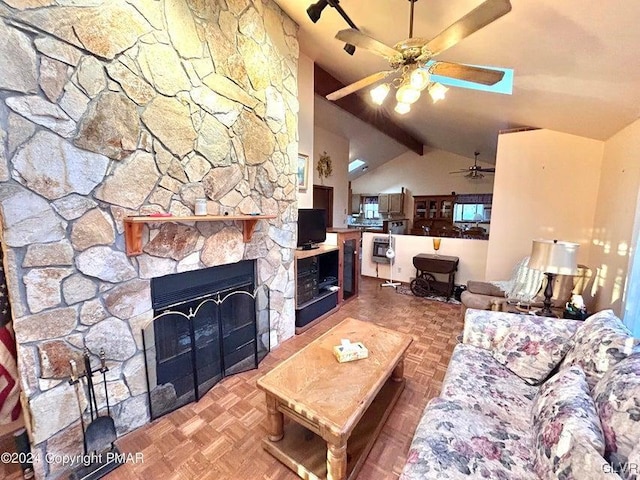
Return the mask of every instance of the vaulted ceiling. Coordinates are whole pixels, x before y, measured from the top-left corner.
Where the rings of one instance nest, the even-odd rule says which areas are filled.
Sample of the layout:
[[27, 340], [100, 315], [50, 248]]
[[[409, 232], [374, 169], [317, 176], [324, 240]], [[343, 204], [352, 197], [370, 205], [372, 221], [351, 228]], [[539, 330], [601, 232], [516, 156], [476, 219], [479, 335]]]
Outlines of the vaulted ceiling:
[[[475, 150], [481, 151], [483, 160], [492, 161], [495, 156], [498, 132], [504, 129], [527, 127], [547, 128], [603, 141], [640, 116], [640, 27], [640, 2], [629, 0], [600, 1], [590, 0], [511, 0], [513, 11], [439, 55], [437, 60], [514, 69], [513, 95], [505, 95], [452, 87], [443, 101], [433, 104], [428, 95], [423, 95], [407, 115], [401, 116], [392, 111], [395, 104], [389, 97], [382, 108], [405, 129], [424, 143], [427, 148], [438, 148], [472, 158]], [[388, 67], [384, 59], [360, 48], [351, 57], [343, 49], [344, 44], [334, 39], [336, 32], [349, 27], [335, 9], [328, 6], [314, 25], [305, 12], [312, 0], [275, 0], [300, 26], [300, 50], [345, 85]], [[410, 2], [406, 0], [341, 0], [339, 4], [363, 32], [391, 46], [408, 37]], [[479, 5], [483, 0], [418, 0], [415, 5], [414, 36], [432, 38], [449, 25]], [[331, 130], [349, 131], [350, 140], [363, 146], [357, 154], [380, 157], [380, 146], [373, 143], [368, 154], [362, 135], [369, 135], [367, 128], [343, 127], [358, 120], [348, 115], [337, 115], [330, 104], [316, 109], [316, 124]], [[389, 139], [389, 152], [395, 152], [399, 146]], [[369, 88], [359, 92], [367, 102]]]

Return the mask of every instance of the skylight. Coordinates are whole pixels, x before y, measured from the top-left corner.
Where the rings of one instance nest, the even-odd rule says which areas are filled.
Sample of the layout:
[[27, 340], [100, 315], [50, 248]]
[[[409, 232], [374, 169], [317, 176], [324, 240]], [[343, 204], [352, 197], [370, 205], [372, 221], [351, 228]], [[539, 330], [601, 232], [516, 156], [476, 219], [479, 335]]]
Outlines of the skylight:
[[360, 159], [356, 159], [352, 161], [351, 161], [348, 166], [348, 171], [351, 172], [358, 168], [359, 167], [365, 164], [366, 163], [362, 160]]
[[[440, 83], [448, 86], [459, 87], [477, 90], [510, 95], [512, 94], [513, 81], [513, 69], [499, 68], [490, 66], [474, 65], [469, 65], [487, 69], [505, 72], [503, 79], [499, 82], [493, 85], [487, 85], [436, 75], [431, 75], [431, 81]], [[431, 60], [426, 64], [425, 68], [428, 69], [435, 61]]]

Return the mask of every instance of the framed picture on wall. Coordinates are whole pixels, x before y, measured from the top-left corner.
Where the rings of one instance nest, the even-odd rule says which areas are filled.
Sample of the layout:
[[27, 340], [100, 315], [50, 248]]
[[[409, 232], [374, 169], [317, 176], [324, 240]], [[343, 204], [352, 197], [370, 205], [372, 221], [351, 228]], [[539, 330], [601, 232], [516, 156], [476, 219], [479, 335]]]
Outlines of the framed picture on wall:
[[298, 183], [298, 189], [301, 191], [306, 191], [308, 184], [309, 160], [308, 155], [300, 154], [299, 152], [298, 157], [297, 173]]

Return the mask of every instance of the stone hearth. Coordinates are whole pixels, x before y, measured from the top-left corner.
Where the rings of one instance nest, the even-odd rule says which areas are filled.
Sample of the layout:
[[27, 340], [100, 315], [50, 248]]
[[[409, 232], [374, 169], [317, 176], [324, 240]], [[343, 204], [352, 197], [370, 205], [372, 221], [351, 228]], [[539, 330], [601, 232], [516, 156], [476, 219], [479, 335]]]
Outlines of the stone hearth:
[[[120, 435], [149, 421], [140, 327], [153, 317], [150, 295], [150, 278], [250, 259], [257, 260], [257, 282], [270, 288], [271, 346], [294, 334], [293, 266], [296, 227], [297, 91], [297, 27], [272, 0], [0, 0], [0, 163], [0, 199], [3, 242], [25, 404], [28, 409], [34, 452], [72, 455], [81, 452], [80, 425], [74, 390], [67, 382], [69, 358], [78, 358], [86, 346], [94, 355], [105, 348], [112, 411]], [[243, 243], [241, 223], [215, 222], [151, 224], [144, 229], [144, 254], [130, 258], [124, 252], [123, 217], [163, 212], [181, 215], [193, 214], [195, 198], [207, 197], [209, 214], [245, 214], [260, 212], [277, 217], [259, 222], [250, 243]], [[64, 466], [41, 462], [35, 466], [39, 478], [61, 475]]]

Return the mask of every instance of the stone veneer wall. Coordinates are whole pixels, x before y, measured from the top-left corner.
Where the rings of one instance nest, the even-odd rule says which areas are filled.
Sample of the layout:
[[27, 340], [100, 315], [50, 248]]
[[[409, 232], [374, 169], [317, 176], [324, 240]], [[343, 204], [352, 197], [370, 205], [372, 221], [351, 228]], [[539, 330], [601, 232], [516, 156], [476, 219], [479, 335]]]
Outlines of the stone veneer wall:
[[[0, 2], [0, 196], [3, 236], [22, 384], [31, 416], [33, 447], [37, 453], [78, 453], [81, 448], [80, 424], [74, 389], [67, 384], [69, 358], [79, 357], [85, 345], [94, 354], [105, 348], [112, 409], [120, 435], [149, 421], [140, 327], [152, 317], [149, 282], [152, 277], [248, 259], [257, 259], [258, 281], [271, 287], [272, 345], [294, 334], [293, 250], [296, 236], [297, 82], [297, 26], [270, 0], [6, 0]], [[229, 222], [151, 225], [145, 232], [145, 253], [134, 258], [125, 256], [122, 218], [126, 215], [168, 211], [176, 215], [192, 214], [195, 198], [207, 196], [209, 214], [258, 212], [277, 215], [274, 221], [260, 221], [250, 244], [242, 242], [242, 226]], [[40, 462], [36, 467], [37, 476], [57, 476], [62, 466]]]

